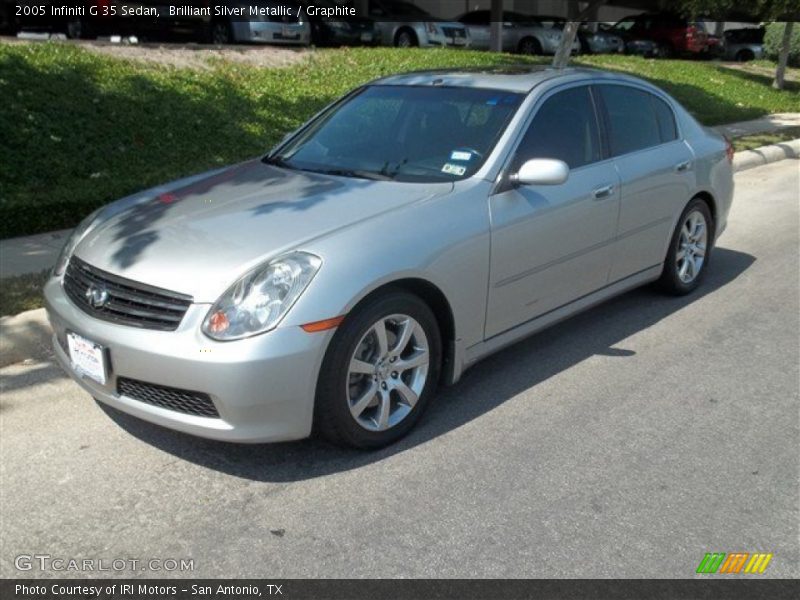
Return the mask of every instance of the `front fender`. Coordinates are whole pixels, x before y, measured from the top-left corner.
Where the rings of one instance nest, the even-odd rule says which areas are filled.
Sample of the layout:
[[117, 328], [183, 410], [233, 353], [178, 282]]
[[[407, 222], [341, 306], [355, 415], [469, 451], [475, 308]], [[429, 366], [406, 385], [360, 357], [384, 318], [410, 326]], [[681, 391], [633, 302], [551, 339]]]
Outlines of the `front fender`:
[[331, 234], [301, 249], [322, 256], [323, 265], [308, 288], [288, 314], [281, 326], [291, 327], [347, 314], [365, 297], [381, 287], [402, 279], [420, 279], [437, 287], [446, 297], [453, 313], [456, 343], [471, 345], [483, 339], [489, 269], [490, 236], [487, 197], [489, 183], [482, 182], [465, 186], [466, 190], [422, 201]]

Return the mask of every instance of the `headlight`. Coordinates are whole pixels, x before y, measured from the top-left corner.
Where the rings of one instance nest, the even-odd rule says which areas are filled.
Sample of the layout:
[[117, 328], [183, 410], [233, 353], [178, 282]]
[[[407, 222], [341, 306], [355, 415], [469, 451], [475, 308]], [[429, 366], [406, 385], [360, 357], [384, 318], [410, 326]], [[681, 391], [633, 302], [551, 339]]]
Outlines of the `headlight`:
[[202, 325], [202, 331], [211, 338], [221, 341], [240, 339], [262, 333], [274, 328], [281, 320], [304, 291], [319, 269], [322, 263], [321, 259], [314, 255], [302, 252], [295, 252], [272, 260], [256, 268], [233, 284], [211, 308]]
[[426, 25], [427, 32], [434, 35], [438, 34], [438, 29], [435, 23], [431, 22], [428, 22], [424, 25]]
[[80, 223], [73, 231], [68, 238], [58, 257], [57, 261], [53, 269], [52, 275], [57, 277], [62, 275], [76, 247], [81, 240], [95, 224], [95, 219], [103, 206], [93, 212]]

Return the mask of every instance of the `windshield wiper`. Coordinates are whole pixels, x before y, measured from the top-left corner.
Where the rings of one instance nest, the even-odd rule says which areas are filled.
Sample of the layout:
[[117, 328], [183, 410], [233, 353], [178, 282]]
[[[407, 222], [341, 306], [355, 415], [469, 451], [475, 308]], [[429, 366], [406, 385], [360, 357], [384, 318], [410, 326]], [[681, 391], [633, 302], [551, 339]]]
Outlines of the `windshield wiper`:
[[278, 155], [271, 156], [265, 156], [261, 161], [267, 164], [284, 168], [294, 170], [297, 168], [289, 165], [285, 159]]
[[329, 175], [382, 181], [391, 181], [393, 177], [372, 171], [361, 170], [341, 169], [327, 169], [325, 170], [314, 170], [314, 172]]

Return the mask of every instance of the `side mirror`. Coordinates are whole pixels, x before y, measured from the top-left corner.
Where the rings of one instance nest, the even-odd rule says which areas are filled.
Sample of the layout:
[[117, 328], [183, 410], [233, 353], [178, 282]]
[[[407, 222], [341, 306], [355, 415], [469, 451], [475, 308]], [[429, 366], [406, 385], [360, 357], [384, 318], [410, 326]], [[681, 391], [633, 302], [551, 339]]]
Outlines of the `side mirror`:
[[517, 173], [512, 175], [510, 179], [513, 183], [525, 185], [558, 185], [564, 183], [567, 179], [569, 175], [569, 166], [563, 161], [555, 159], [532, 159], [527, 161], [522, 165]]

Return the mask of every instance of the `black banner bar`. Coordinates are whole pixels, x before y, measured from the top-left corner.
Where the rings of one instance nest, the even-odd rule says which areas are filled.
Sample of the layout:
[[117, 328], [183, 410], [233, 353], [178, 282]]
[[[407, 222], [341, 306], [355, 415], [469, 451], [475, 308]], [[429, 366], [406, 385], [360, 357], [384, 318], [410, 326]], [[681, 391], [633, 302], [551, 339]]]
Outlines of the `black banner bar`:
[[780, 600], [800, 597], [800, 580], [760, 579], [738, 576], [734, 577], [678, 580], [591, 580], [587, 579], [557, 580], [300, 580], [293, 579], [257, 580], [204, 580], [170, 579], [155, 580], [107, 579], [54, 580], [38, 579], [0, 580], [0, 597], [4, 600], [82, 600], [92, 598], [102, 600], [204, 600], [228, 598], [238, 600], [251, 600], [268, 598], [346, 600], [406, 600], [429, 599], [477, 600], [526, 599], [548, 600], [553, 599], [595, 600], [616, 599], [656, 600], [689, 599], [734, 599], [738, 598]]
[[[23, 20], [42, 21], [55, 18], [122, 19], [130, 21], [161, 20], [225, 19], [237, 22], [247, 22], [268, 20], [303, 21], [315, 20], [340, 21], [368, 19], [377, 23], [398, 23], [448, 21], [474, 9], [465, 0], [427, 0], [420, 2], [405, 0], [401, 3], [390, 0], [300, 0], [150, 0], [146, 2], [139, 0], [0, 0], [15, 9], [12, 15]], [[677, 5], [671, 10], [659, 10], [657, 2], [650, 8], [644, 3], [627, 0], [608, 0], [602, 5], [631, 10], [631, 14], [648, 12], [650, 21], [669, 23], [679, 16], [694, 19], [746, 22], [795, 21], [800, 20], [800, 8], [788, 2], [784, 4], [756, 3], [740, 3], [729, 6], [723, 3], [702, 5], [703, 11], [691, 11], [689, 5]], [[536, 24], [536, 4], [504, 6], [503, 22], [521, 21], [528, 24]], [[488, 13], [489, 2], [480, 4], [484, 12]], [[64, 10], [77, 9], [80, 13]], [[566, 15], [564, 10], [555, 13]]]

